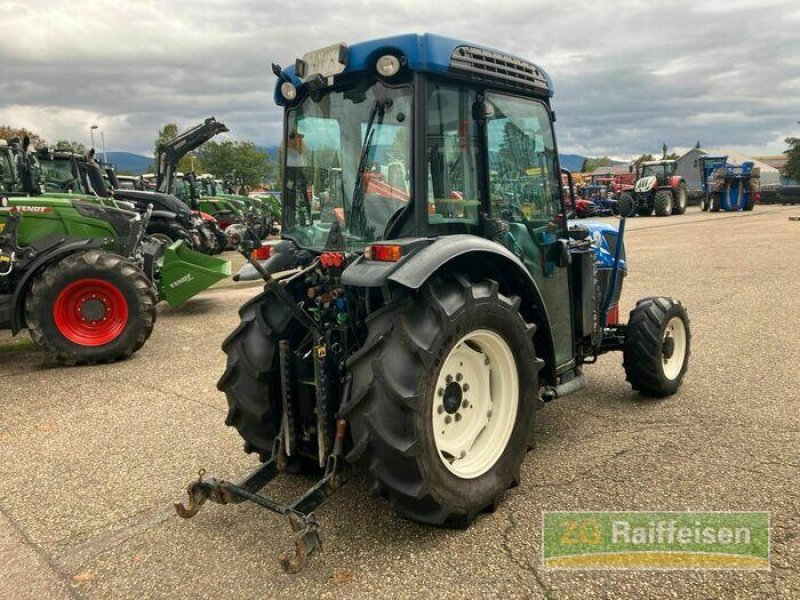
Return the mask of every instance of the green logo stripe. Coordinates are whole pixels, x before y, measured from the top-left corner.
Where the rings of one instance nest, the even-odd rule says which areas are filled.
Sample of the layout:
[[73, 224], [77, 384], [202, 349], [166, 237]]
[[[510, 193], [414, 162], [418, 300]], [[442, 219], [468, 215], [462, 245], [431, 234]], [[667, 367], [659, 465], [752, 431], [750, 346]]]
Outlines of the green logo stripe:
[[770, 536], [768, 512], [546, 512], [543, 516], [543, 564], [549, 568], [693, 568], [761, 569], [769, 567]]

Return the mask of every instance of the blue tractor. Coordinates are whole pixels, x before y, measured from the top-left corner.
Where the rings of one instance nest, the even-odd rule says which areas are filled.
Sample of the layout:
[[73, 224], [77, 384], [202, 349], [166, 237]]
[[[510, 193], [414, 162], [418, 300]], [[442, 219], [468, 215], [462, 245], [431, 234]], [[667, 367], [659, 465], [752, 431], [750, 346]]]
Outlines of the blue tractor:
[[714, 212], [725, 211], [752, 211], [759, 198], [758, 184], [759, 178], [759, 169], [750, 161], [743, 162], [740, 167], [729, 163], [727, 155], [704, 155], [698, 159], [702, 177], [702, 190], [704, 194], [700, 204], [702, 210]]
[[[320, 545], [312, 510], [341, 485], [349, 470], [362, 464], [374, 482], [374, 489], [401, 515], [427, 524], [465, 526], [480, 512], [491, 510], [519, 479], [522, 462], [533, 443], [533, 424], [538, 407], [588, 385], [582, 369], [606, 352], [621, 351], [627, 381], [643, 396], [664, 397], [678, 391], [688, 364], [690, 337], [688, 314], [680, 302], [664, 296], [639, 299], [626, 324], [619, 319], [619, 300], [626, 267], [623, 225], [568, 223], [551, 106], [553, 83], [541, 67], [501, 51], [438, 36], [410, 34], [350, 45], [338, 44], [310, 52], [285, 69], [273, 64], [276, 103], [284, 108], [282, 183], [282, 237], [264, 262], [255, 259], [244, 241], [240, 249], [264, 281], [264, 291], [240, 308], [241, 322], [223, 344], [228, 364], [217, 385], [229, 402], [226, 422], [242, 435], [245, 451], [255, 453], [264, 464], [235, 482], [202, 477], [188, 485], [189, 502], [175, 505], [180, 516], [191, 517], [207, 499], [219, 503], [249, 501], [288, 517], [295, 531], [296, 554], [284, 557], [284, 568], [295, 572]], [[321, 479], [293, 502], [284, 505], [258, 492], [277, 474], [314, 466]]]

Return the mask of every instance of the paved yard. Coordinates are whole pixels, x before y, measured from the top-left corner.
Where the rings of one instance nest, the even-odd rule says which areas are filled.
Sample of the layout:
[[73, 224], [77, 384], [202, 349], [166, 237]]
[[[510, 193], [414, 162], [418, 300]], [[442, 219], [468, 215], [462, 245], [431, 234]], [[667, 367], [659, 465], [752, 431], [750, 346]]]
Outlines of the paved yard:
[[[623, 295], [623, 313], [641, 296], [664, 294], [680, 298], [689, 309], [694, 337], [690, 370], [680, 394], [662, 401], [645, 400], [628, 389], [618, 355], [606, 356], [587, 370], [590, 387], [549, 405], [537, 415], [538, 446], [524, 461], [522, 485], [509, 491], [502, 506], [463, 532], [429, 528], [397, 518], [383, 501], [367, 496], [368, 481], [359, 475], [317, 512], [325, 537], [325, 552], [297, 577], [283, 574], [275, 556], [291, 544], [286, 521], [251, 505], [209, 506], [189, 522], [177, 518], [171, 506], [200, 467], [229, 478], [255, 466], [255, 458], [243, 454], [237, 433], [224, 425], [226, 402], [214, 386], [225, 362], [219, 343], [237, 322], [237, 308], [259, 290], [257, 285], [224, 283], [175, 310], [162, 305], [154, 334], [144, 349], [127, 362], [99, 367], [63, 368], [47, 365], [23, 335], [14, 340], [0, 332], [0, 595], [4, 598], [152, 598], [480, 597], [488, 594], [515, 597], [580, 598], [745, 598], [800, 597], [800, 223], [788, 220], [800, 207], [759, 207], [751, 214], [703, 214], [694, 206], [684, 217], [631, 219], [627, 239], [630, 268]], [[767, 572], [553, 572], [541, 567], [541, 511], [570, 510], [769, 510], [772, 516], [772, 569]], [[275, 493], [288, 497], [308, 482], [290, 479], [275, 486]]]

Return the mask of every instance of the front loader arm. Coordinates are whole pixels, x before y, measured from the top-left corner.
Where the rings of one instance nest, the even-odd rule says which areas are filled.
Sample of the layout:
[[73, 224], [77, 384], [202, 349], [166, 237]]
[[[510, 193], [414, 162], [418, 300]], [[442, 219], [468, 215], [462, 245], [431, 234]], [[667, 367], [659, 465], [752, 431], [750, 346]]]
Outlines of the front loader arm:
[[163, 193], [171, 193], [174, 182], [176, 167], [181, 158], [218, 134], [230, 131], [227, 127], [213, 117], [209, 117], [202, 123], [180, 134], [172, 140], [158, 145], [156, 157], [157, 181], [157, 191]]

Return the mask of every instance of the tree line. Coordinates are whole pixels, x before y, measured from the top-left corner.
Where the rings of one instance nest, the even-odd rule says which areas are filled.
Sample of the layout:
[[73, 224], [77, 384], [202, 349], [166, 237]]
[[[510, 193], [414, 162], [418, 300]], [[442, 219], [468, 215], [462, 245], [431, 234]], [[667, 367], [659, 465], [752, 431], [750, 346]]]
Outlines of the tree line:
[[[258, 148], [254, 142], [246, 140], [238, 141], [225, 140], [218, 142], [212, 140], [204, 144], [194, 152], [183, 157], [178, 165], [178, 170], [183, 172], [210, 173], [218, 178], [229, 177], [238, 185], [251, 188], [274, 183], [278, 177], [277, 158]], [[89, 149], [84, 143], [63, 139], [51, 144], [39, 133], [28, 129], [9, 125], [0, 125], [0, 139], [6, 139], [29, 137], [34, 147], [51, 147], [58, 151], [67, 151], [85, 155]], [[154, 155], [159, 143], [171, 141], [179, 134], [177, 123], [168, 123], [159, 132], [154, 145]], [[150, 170], [156, 171], [153, 163]], [[127, 174], [124, 170], [119, 174]]]

